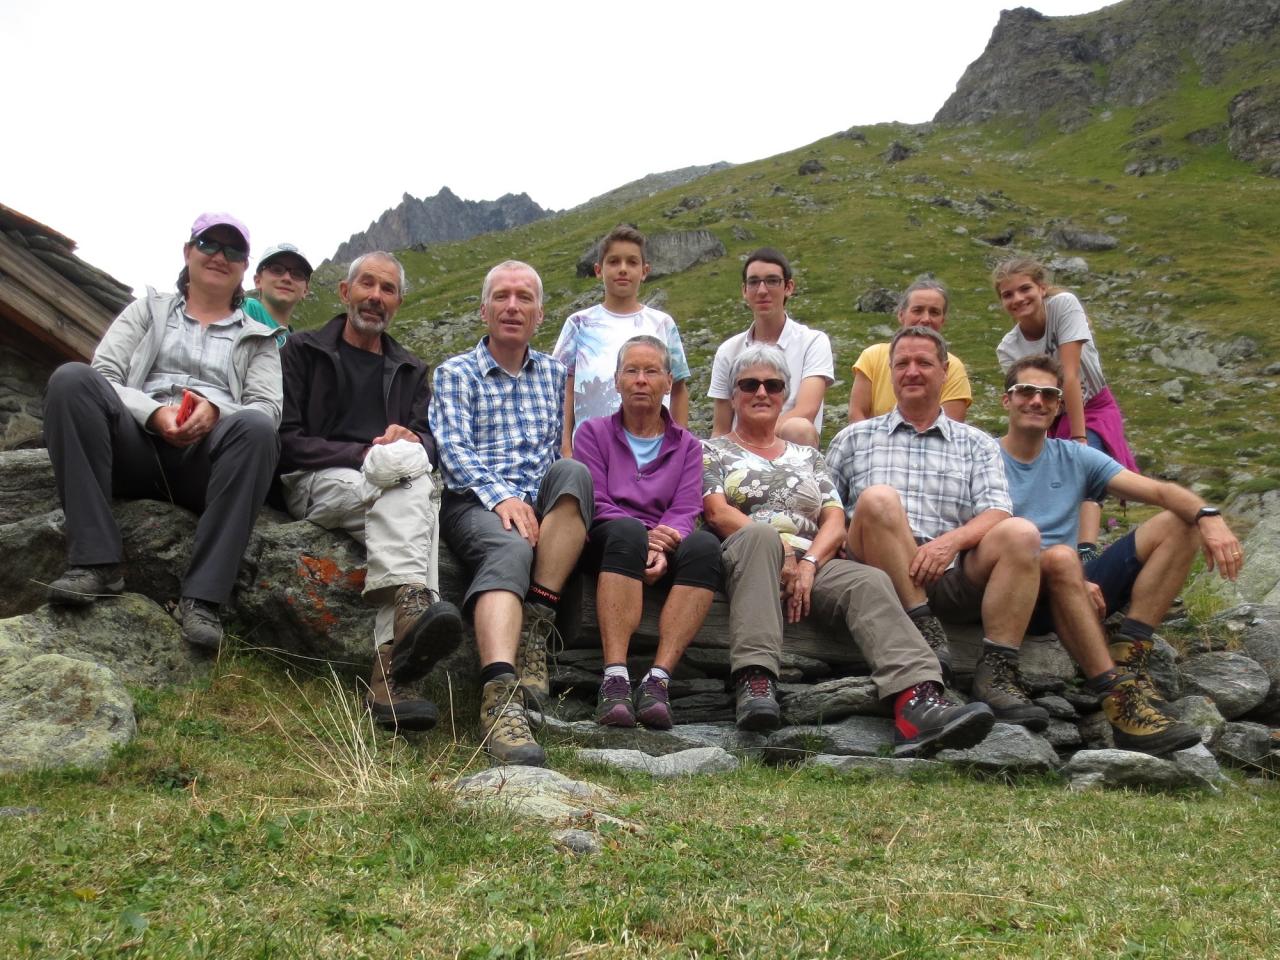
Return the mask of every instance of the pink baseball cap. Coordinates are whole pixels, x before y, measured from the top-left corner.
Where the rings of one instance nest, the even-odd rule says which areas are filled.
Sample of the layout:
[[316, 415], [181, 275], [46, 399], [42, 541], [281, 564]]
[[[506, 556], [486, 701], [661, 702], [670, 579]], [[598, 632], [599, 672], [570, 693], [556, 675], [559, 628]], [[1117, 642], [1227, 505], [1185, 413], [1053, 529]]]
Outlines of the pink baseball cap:
[[198, 237], [207, 230], [220, 225], [226, 225], [237, 231], [243, 239], [245, 251], [248, 252], [250, 248], [250, 235], [248, 229], [239, 220], [227, 213], [213, 212], [206, 212], [197, 217], [192, 225], [191, 232], [191, 238]]

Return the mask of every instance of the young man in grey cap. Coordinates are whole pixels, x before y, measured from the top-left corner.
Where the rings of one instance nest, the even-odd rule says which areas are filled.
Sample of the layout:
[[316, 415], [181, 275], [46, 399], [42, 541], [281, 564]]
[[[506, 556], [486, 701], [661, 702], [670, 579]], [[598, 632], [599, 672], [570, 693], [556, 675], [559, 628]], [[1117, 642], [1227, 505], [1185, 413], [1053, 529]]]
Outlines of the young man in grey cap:
[[314, 268], [296, 246], [290, 243], [281, 243], [268, 248], [260, 260], [253, 278], [254, 290], [245, 298], [244, 307], [246, 314], [271, 328], [281, 330], [280, 341], [292, 330], [291, 320], [293, 312], [309, 291], [309, 282]]

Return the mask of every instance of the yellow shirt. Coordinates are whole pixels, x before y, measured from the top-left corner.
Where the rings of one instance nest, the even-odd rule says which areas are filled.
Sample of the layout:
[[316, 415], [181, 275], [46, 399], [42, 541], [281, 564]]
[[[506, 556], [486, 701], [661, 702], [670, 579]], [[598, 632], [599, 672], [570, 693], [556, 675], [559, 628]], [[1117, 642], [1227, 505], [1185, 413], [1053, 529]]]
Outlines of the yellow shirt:
[[[889, 342], [874, 344], [864, 350], [851, 369], [853, 373], [861, 373], [870, 380], [872, 388], [872, 406], [870, 416], [880, 416], [894, 409], [896, 403], [893, 393], [889, 363]], [[972, 401], [971, 387], [963, 362], [951, 352], [941, 398], [942, 403], [963, 399], [967, 410]]]

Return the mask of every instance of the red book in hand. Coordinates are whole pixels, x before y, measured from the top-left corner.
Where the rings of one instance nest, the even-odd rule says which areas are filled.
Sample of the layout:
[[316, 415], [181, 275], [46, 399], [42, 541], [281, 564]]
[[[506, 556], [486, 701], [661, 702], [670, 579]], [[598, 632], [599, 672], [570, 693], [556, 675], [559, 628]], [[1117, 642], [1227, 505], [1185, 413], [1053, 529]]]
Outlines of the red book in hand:
[[183, 398], [176, 416], [176, 425], [181, 427], [195, 410], [198, 403], [199, 397], [190, 391], [183, 390]]

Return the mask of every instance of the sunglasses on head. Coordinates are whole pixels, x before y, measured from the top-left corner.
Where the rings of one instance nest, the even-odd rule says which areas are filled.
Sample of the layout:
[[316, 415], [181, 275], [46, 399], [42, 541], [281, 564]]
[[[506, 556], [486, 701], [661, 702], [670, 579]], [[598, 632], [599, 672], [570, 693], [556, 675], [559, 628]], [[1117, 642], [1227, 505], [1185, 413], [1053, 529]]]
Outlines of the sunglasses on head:
[[1016, 396], [1021, 399], [1028, 400], [1038, 395], [1047, 401], [1059, 401], [1063, 395], [1063, 390], [1055, 386], [1045, 386], [1023, 383], [1016, 383], [1006, 390], [1007, 394]]
[[786, 385], [784, 380], [780, 378], [771, 378], [765, 379], [749, 377], [738, 380], [736, 385], [739, 390], [747, 394], [755, 394], [763, 384], [767, 394], [774, 395], [782, 393], [785, 389]]
[[192, 241], [199, 252], [210, 257], [214, 256], [221, 252], [229, 263], [236, 263], [245, 262], [248, 257], [248, 251], [227, 243], [217, 241], [204, 237], [196, 237]]
[[301, 282], [305, 282], [309, 280], [309, 274], [303, 267], [297, 266], [289, 266], [283, 263], [277, 262], [273, 262], [262, 268], [268, 273], [276, 277], [282, 277], [287, 273], [294, 281]]

